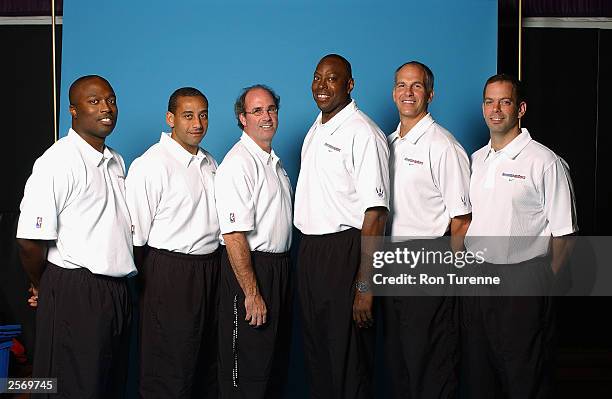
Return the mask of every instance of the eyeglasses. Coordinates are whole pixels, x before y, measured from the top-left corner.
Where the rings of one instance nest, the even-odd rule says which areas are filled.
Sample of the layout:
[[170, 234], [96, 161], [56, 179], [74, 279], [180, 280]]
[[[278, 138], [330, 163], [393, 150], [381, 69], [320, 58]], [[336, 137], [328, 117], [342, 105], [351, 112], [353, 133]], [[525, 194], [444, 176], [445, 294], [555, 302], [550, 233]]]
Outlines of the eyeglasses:
[[271, 106], [266, 109], [265, 111], [264, 109], [260, 107], [256, 108], [249, 112], [245, 111], [244, 114], [250, 114], [256, 116], [261, 116], [266, 112], [270, 114], [277, 114], [279, 109], [275, 106]]

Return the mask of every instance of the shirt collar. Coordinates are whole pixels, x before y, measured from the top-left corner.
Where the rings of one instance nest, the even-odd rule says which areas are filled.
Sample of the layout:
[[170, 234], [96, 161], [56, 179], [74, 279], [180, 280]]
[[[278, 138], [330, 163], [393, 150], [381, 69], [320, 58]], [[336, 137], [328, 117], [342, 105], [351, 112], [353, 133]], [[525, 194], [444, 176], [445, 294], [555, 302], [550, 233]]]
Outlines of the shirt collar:
[[347, 120], [350, 116], [358, 110], [355, 100], [351, 100], [351, 102], [325, 123], [321, 123], [322, 117], [322, 112], [320, 112], [317, 118], [316, 123], [318, 128], [323, 128], [331, 135], [341, 126], [343, 122]]
[[[521, 152], [530, 142], [532, 139], [527, 129], [522, 127], [520, 134], [516, 137], [509, 143], [503, 148], [497, 152], [504, 154], [509, 158], [512, 159], [516, 158]], [[492, 153], [495, 152], [491, 145], [490, 139], [487, 145], [488, 149], [487, 155], [485, 159]]]
[[278, 161], [278, 158], [272, 148], [270, 153], [268, 153], [261, 148], [247, 133], [243, 131], [240, 139], [241, 141], [250, 153], [256, 156], [265, 164], [269, 164]]
[[419, 140], [431, 125], [435, 122], [433, 118], [430, 113], [427, 113], [420, 121], [408, 131], [404, 137], [400, 137], [401, 122], [399, 123], [395, 132], [391, 134], [388, 138], [389, 144], [392, 144], [395, 140], [400, 139], [405, 139], [409, 141], [414, 145]]
[[98, 151], [94, 148], [81, 137], [77, 132], [70, 128], [67, 135], [68, 139], [72, 141], [76, 146], [84, 157], [87, 160], [93, 164], [97, 167], [106, 159], [112, 159], [113, 155], [109, 148], [105, 145], [102, 153]]
[[204, 152], [199, 147], [196, 155], [191, 154], [191, 153], [183, 148], [178, 142], [171, 138], [171, 133], [162, 132], [159, 143], [181, 164], [189, 168], [190, 163], [195, 160], [200, 163], [207, 158]]

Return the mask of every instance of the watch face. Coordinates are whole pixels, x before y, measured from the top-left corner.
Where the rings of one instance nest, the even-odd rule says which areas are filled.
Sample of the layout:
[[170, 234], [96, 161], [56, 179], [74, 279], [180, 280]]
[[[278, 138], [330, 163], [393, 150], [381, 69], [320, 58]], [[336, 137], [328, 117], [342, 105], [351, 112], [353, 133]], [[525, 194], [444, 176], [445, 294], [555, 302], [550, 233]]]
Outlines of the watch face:
[[369, 286], [367, 282], [360, 281], [355, 284], [357, 290], [362, 293], [365, 292], [366, 292], [369, 290]]

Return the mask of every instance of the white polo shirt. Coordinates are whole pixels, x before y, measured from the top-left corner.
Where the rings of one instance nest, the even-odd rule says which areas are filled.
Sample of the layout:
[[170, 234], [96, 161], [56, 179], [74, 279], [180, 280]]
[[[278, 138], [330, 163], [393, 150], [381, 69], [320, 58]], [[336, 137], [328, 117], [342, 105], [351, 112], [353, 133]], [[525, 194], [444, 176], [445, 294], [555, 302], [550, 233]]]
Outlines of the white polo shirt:
[[147, 244], [151, 247], [186, 254], [202, 255], [214, 252], [219, 244], [219, 225], [215, 208], [214, 177], [217, 165], [212, 155], [200, 148], [195, 156], [186, 150], [167, 133], [162, 133], [160, 140], [132, 163], [126, 181], [126, 193], [128, 206], [134, 228], [134, 245], [141, 246]]
[[240, 231], [245, 232], [246, 238], [252, 251], [277, 253], [288, 252], [292, 238], [292, 191], [289, 178], [280, 161], [272, 149], [270, 154], [261, 149], [244, 131], [240, 139], [227, 154], [218, 169], [215, 181], [216, 195], [216, 204], [221, 232], [223, 234]]
[[[487, 247], [485, 259], [492, 263], [516, 263], [547, 255], [550, 236], [563, 236], [578, 231], [574, 197], [572, 185], [567, 164], [551, 150], [532, 139], [527, 129], [522, 129], [520, 134], [502, 149], [498, 151], [493, 150], [491, 143], [472, 154], [472, 173], [470, 187], [470, 198], [473, 206], [472, 221], [467, 232], [466, 245], [470, 250], [478, 250]], [[480, 237], [495, 237], [488, 239]]]
[[451, 218], [470, 213], [469, 190], [470, 172], [468, 155], [451, 133], [436, 123], [429, 113], [401, 138], [399, 134], [400, 126], [388, 138], [391, 153], [390, 160], [390, 176], [392, 191], [390, 219], [391, 235], [396, 236], [422, 238], [433, 238], [443, 236], [448, 229]]
[[296, 191], [294, 224], [304, 234], [319, 235], [343, 231], [352, 227], [362, 229], [365, 211], [372, 207], [382, 207], [389, 208], [389, 150], [385, 136], [375, 123], [356, 107], [353, 101], [325, 124], [321, 123], [321, 112], [305, 137], [301, 153], [301, 166]]
[[126, 204], [124, 183], [125, 169], [124, 161], [118, 153], [106, 146], [101, 154], [79, 136], [74, 130], [70, 129], [67, 136], [60, 139], [47, 150], [34, 164], [33, 171], [26, 184], [20, 208], [21, 212], [17, 230], [17, 238], [54, 241], [49, 247], [47, 258], [49, 262], [68, 269], [85, 268], [96, 274], [119, 277], [135, 274], [136, 270], [133, 260], [131, 226], [128, 209]]

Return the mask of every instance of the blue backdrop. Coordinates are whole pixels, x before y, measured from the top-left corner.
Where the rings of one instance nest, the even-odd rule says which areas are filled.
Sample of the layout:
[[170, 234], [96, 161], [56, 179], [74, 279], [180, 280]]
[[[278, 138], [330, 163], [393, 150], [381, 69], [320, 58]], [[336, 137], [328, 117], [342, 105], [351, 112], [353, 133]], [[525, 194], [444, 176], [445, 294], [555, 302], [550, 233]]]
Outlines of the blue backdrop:
[[394, 69], [405, 62], [414, 59], [427, 63], [435, 73], [435, 97], [430, 109], [434, 117], [454, 134], [469, 153], [486, 143], [487, 132], [480, 111], [482, 85], [487, 77], [496, 72], [497, 0], [417, 1], [386, 0], [379, 2], [360, 0], [342, 1], [270, 0], [225, 2], [194, 0], [128, 2], [117, 0], [97, 2], [66, 0], [64, 6], [60, 135], [65, 135], [70, 124], [67, 95], [70, 83], [83, 74], [98, 74], [107, 78], [116, 90], [120, 112], [117, 126], [107, 143], [122, 153], [128, 165], [158, 139], [160, 132], [167, 128], [164, 118], [169, 95], [180, 86], [196, 86], [209, 98], [210, 118], [208, 133], [201, 144], [220, 161], [240, 135], [233, 113], [233, 104], [241, 88], [256, 83], [269, 84], [281, 97], [279, 128], [273, 144], [295, 185], [297, 179], [301, 141], [318, 112], [310, 92], [310, 82], [317, 62], [325, 54], [335, 52], [345, 56], [352, 64], [356, 83], [353, 95], [359, 106], [388, 134], [394, 130], [398, 122], [396, 110], [391, 98]]
[[[220, 161], [240, 135], [233, 113], [233, 104], [242, 87], [258, 83], [270, 85], [281, 97], [279, 128], [273, 144], [295, 185], [299, 168], [299, 156], [304, 135], [319, 112], [311, 96], [310, 85], [315, 66], [323, 55], [333, 52], [343, 55], [351, 62], [356, 83], [353, 95], [359, 106], [388, 134], [394, 130], [398, 122], [396, 109], [391, 97], [395, 69], [404, 62], [415, 59], [429, 65], [435, 74], [435, 97], [430, 109], [434, 117], [454, 134], [470, 153], [486, 143], [489, 136], [481, 114], [482, 86], [487, 77], [496, 72], [497, 0], [414, 1], [310, 0], [206, 1], [202, 0], [148, 1], [107, 0], [103, 2], [64, 0], [60, 134], [65, 135], [70, 124], [67, 97], [68, 87], [75, 78], [87, 74], [100, 74], [111, 82], [117, 95], [120, 112], [117, 126], [107, 143], [123, 154], [127, 164], [158, 140], [161, 131], [167, 129], [164, 119], [169, 95], [180, 86], [196, 86], [209, 98], [209, 130], [202, 144]], [[300, 320], [296, 317], [287, 397], [304, 398], [305, 378], [300, 340]], [[131, 369], [129, 392], [134, 393], [134, 365]], [[379, 393], [385, 391], [383, 378], [378, 378]], [[385, 367], [377, 367], [379, 377]]]

